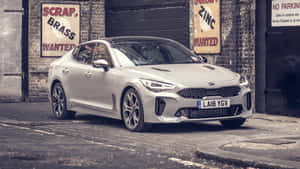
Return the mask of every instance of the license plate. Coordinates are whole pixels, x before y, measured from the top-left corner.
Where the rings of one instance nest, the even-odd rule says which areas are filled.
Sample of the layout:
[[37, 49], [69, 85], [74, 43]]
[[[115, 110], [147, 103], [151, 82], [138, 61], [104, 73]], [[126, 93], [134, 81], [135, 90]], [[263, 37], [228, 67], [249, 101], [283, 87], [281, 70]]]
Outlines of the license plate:
[[206, 109], [221, 108], [226, 108], [230, 107], [230, 100], [228, 99], [216, 99], [214, 100], [205, 100], [197, 101], [197, 105], [198, 109]]

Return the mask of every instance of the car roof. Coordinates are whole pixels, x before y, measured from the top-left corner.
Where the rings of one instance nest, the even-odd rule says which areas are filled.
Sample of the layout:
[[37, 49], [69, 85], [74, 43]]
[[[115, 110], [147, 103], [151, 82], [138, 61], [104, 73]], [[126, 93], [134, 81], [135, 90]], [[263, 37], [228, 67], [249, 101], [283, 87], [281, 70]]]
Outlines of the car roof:
[[113, 44], [114, 43], [124, 42], [128, 41], [143, 40], [159, 40], [170, 41], [170, 39], [160, 37], [148, 36], [119, 36], [115, 37], [112, 37], [104, 38], [104, 40], [108, 41], [108, 42]]
[[92, 40], [81, 43], [78, 45], [83, 45], [87, 44], [101, 41], [105, 41], [111, 44], [115, 44], [123, 42], [133, 41], [148, 40], [152, 40], [167, 41], [171, 41], [176, 42], [170, 39], [160, 37], [148, 36], [117, 36], [115, 37], [109, 37], [101, 38], [97, 40]]

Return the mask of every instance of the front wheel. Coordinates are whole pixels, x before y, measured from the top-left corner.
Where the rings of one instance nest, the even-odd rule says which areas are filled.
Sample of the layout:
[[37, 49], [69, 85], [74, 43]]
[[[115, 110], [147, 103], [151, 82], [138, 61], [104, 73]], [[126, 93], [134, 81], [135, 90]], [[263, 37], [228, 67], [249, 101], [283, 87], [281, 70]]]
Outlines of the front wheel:
[[52, 111], [56, 119], [62, 120], [65, 119], [69, 118], [73, 118], [75, 114], [75, 112], [72, 112], [67, 110], [66, 101], [66, 97], [62, 86], [60, 83], [56, 83], [53, 87], [51, 94], [51, 103]]
[[220, 121], [223, 127], [226, 128], [232, 129], [241, 127], [245, 122], [247, 120], [243, 118], [240, 118], [238, 119], [222, 120]]
[[125, 127], [131, 131], [143, 131], [149, 128], [149, 124], [146, 124], [144, 121], [144, 114], [142, 102], [138, 94], [135, 89], [131, 88], [127, 90], [122, 100], [122, 110], [121, 108], [122, 117]]

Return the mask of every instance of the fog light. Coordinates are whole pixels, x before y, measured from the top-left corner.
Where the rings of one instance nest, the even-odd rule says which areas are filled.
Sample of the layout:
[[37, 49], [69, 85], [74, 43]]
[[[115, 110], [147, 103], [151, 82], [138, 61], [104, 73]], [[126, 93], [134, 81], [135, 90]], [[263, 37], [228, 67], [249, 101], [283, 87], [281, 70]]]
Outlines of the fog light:
[[182, 109], [178, 110], [175, 114], [176, 117], [182, 117], [180, 116], [189, 117], [190, 111], [187, 109]]

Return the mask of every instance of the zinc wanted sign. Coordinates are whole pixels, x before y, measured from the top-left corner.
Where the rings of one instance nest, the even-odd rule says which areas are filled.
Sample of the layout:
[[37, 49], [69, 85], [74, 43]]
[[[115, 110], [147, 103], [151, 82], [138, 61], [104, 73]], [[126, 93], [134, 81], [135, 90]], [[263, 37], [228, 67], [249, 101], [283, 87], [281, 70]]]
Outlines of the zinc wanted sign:
[[50, 57], [56, 57], [61, 56], [71, 49], [79, 43], [80, 23], [80, 4], [65, 4], [59, 3], [61, 4], [49, 3], [42, 3], [41, 14], [41, 56]]
[[206, 53], [210, 54], [219, 53], [221, 52], [220, 28], [220, 0], [193, 0], [194, 5], [193, 3], [194, 9], [193, 7], [194, 27], [194, 51], [197, 53]]
[[272, 0], [272, 8], [271, 6], [272, 12], [272, 23], [271, 21], [272, 27], [277, 27], [296, 26], [300, 26], [300, 0]]

